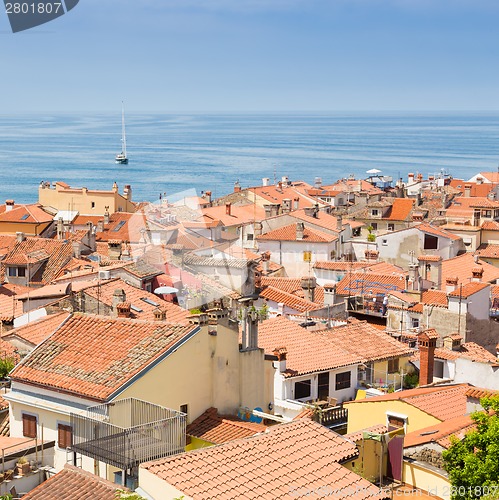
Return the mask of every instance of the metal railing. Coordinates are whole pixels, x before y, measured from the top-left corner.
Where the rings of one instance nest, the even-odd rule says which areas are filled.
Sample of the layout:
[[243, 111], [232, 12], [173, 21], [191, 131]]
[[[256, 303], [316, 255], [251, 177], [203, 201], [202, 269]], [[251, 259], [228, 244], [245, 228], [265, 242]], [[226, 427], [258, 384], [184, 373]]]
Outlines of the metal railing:
[[112, 402], [88, 408], [85, 415], [71, 414], [71, 424], [73, 433], [71, 449], [76, 452], [122, 469], [128, 469], [135, 467], [144, 462], [176, 454], [184, 451], [185, 447], [186, 415], [180, 412], [132, 398]]

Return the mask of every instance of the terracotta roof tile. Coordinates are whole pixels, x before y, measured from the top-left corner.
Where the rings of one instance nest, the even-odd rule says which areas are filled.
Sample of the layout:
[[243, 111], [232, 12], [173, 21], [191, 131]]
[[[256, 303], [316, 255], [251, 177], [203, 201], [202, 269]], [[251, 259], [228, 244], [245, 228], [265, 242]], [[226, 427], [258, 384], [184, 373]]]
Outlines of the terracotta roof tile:
[[27, 494], [22, 497], [27, 500], [49, 500], [82, 499], [91, 498], [94, 500], [116, 500], [116, 491], [122, 487], [108, 481], [74, 466], [66, 464], [63, 470], [42, 483]]
[[470, 387], [467, 383], [458, 385], [440, 386], [411, 389], [351, 402], [343, 403], [348, 405], [353, 404], [375, 403], [377, 401], [388, 401], [399, 400], [407, 403], [433, 416], [442, 421], [465, 415], [467, 413], [466, 404], [466, 393]]
[[435, 290], [427, 290], [422, 293], [422, 298], [421, 302], [425, 305], [432, 305], [442, 307], [448, 307], [448, 301], [447, 294], [445, 291]]
[[[301, 278], [274, 277], [261, 277], [261, 287], [270, 286], [279, 290], [298, 296], [296, 297], [304, 298], [304, 292], [301, 286]], [[324, 302], [324, 288], [318, 284], [315, 289], [314, 298], [314, 302], [322, 305]]]
[[384, 219], [400, 221], [404, 221], [408, 219], [414, 207], [415, 200], [406, 198], [394, 198], [393, 203], [386, 218]]
[[22, 294], [29, 290], [29, 288], [24, 286], [5, 283], [6, 284], [0, 285], [0, 320], [6, 322], [12, 322], [17, 317], [21, 316], [23, 313], [23, 303], [17, 299], [17, 294]]
[[423, 231], [423, 232], [437, 236], [444, 237], [448, 239], [456, 241], [461, 239], [461, 237], [453, 234], [447, 231], [440, 229], [436, 226], [431, 225], [427, 223], [423, 223], [416, 226], [418, 230]]
[[418, 261], [427, 262], [438, 262], [442, 260], [442, 257], [438, 255], [422, 255], [418, 256]]
[[41, 344], [15, 368], [11, 375], [13, 379], [86, 397], [99, 401], [104, 401], [133, 377], [155, 360], [165, 354], [170, 347], [195, 330], [194, 326], [172, 325], [160, 322], [149, 322], [119, 318], [114, 319], [76, 314]]
[[477, 255], [478, 255], [483, 258], [499, 258], [499, 245], [497, 244], [481, 244], [477, 249], [475, 253]]
[[499, 222], [495, 221], [486, 221], [482, 223], [481, 228], [481, 229], [489, 231], [499, 231]]
[[311, 243], [329, 243], [338, 239], [338, 236], [325, 233], [314, 229], [304, 228], [304, 235], [302, 240], [297, 240], [296, 229], [296, 224], [292, 224], [268, 232], [264, 234], [257, 236], [257, 240], [286, 241], [301, 241]]
[[488, 283], [472, 282], [471, 283], [467, 283], [453, 291], [448, 294], [449, 297], [456, 297], [467, 298], [472, 295], [486, 288], [490, 288]]
[[320, 210], [316, 212], [316, 217], [312, 216], [306, 214], [304, 209], [302, 209], [291, 212], [292, 216], [304, 222], [307, 222], [323, 228], [330, 231], [340, 232], [343, 228], [338, 227], [338, 221], [336, 217], [332, 215]]
[[442, 261], [442, 282], [441, 289], [445, 289], [446, 285], [445, 282], [448, 277], [458, 277], [458, 283], [467, 284], [472, 277], [472, 269], [478, 266], [483, 268], [482, 282], [494, 283], [499, 277], [499, 268], [496, 267], [480, 259], [476, 263], [473, 255], [470, 253], [465, 253], [465, 254], [449, 259]]
[[5, 205], [1, 205], [0, 216], [0, 222], [12, 222], [17, 224], [28, 223], [51, 223], [53, 220], [53, 216], [43, 210], [41, 205], [37, 204], [30, 204], [26, 205], [15, 205], [11, 210], [7, 211], [5, 209]]
[[234, 416], [223, 416], [219, 415], [216, 408], [210, 408], [187, 426], [186, 434], [216, 444], [224, 443], [233, 440], [251, 436], [265, 431], [267, 426], [251, 422], [245, 422]]
[[434, 442], [439, 444], [447, 449], [450, 445], [450, 436], [461, 438], [465, 436], [463, 435], [476, 427], [474, 422], [469, 415], [464, 415], [449, 419], [440, 423], [408, 433], [404, 438], [404, 448], [412, 447]]
[[355, 442], [360, 441], [363, 437], [363, 433], [366, 432], [380, 434], [385, 434], [388, 430], [386, 425], [381, 424], [377, 424], [366, 428], [344, 435], [345, 439]]
[[[377, 499], [386, 497], [378, 488], [337, 462], [357, 456], [356, 446], [335, 433], [316, 423], [305, 419], [301, 419], [293, 422], [272, 427], [264, 434], [182, 454], [140, 465], [145, 469], [190, 497], [208, 500], [244, 500], [252, 498], [274, 500], [288, 497], [294, 491], [321, 492], [330, 486], [335, 498]], [[187, 471], [193, 472], [188, 476]]]
[[373, 293], [374, 294], [385, 294], [394, 291], [401, 291], [405, 290], [406, 284], [405, 275], [399, 274], [391, 274], [389, 275], [358, 271], [358, 272], [349, 273], [337, 284], [336, 293], [340, 295], [353, 295]]
[[474, 398], [479, 399], [487, 397], [495, 396], [499, 394], [499, 391], [493, 390], [474, 387], [470, 387], [466, 392], [466, 396], [470, 398]]
[[255, 204], [243, 205], [238, 205], [232, 204], [230, 208], [230, 214], [227, 213], [226, 205], [218, 206], [214, 206], [201, 209], [202, 213], [220, 221], [221, 221], [224, 226], [229, 226], [239, 225], [257, 220], [257, 221], [265, 219], [265, 210], [260, 206]]
[[39, 344], [53, 333], [71, 314], [63, 311], [58, 313], [49, 315], [20, 327], [11, 330], [3, 334], [2, 339], [9, 340], [14, 337], [18, 337], [30, 343], [33, 347]]
[[369, 264], [365, 262], [356, 262], [334, 261], [316, 261], [313, 266], [314, 268], [319, 269], [339, 271], [347, 271], [359, 269], [367, 267]]

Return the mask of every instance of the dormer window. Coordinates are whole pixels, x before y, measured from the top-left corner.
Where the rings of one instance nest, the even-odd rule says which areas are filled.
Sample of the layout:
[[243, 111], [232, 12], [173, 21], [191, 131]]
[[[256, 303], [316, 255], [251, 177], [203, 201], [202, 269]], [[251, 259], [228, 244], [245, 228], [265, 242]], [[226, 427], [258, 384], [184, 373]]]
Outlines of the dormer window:
[[379, 212], [378, 213], [378, 209], [372, 209], [372, 216], [378, 216]]
[[8, 275], [11, 277], [25, 277], [26, 275], [26, 268], [24, 267], [8, 267]]

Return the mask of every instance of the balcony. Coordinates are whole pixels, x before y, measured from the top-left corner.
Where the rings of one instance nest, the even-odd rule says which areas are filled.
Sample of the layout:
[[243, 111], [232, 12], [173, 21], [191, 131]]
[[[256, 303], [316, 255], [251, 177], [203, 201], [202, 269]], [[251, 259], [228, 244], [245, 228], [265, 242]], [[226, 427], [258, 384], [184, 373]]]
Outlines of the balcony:
[[86, 415], [71, 414], [71, 424], [73, 431], [71, 450], [75, 452], [103, 462], [124, 470], [133, 468], [144, 462], [172, 455], [183, 452], [185, 447], [186, 414], [133, 398], [129, 398], [87, 408]]
[[383, 295], [379, 295], [377, 296], [352, 296], [347, 299], [347, 310], [352, 313], [356, 313], [365, 315], [374, 316], [381, 318], [385, 318], [386, 316], [383, 312]]

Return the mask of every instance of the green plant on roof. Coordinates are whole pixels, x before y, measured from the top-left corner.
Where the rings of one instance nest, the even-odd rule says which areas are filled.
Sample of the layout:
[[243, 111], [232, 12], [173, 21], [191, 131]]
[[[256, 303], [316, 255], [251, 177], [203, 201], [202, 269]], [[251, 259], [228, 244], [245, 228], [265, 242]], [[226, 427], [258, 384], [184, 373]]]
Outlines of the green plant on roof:
[[115, 493], [115, 496], [116, 500], [146, 500], [146, 499], [137, 493], [133, 492], [130, 492], [123, 489], [117, 489]]
[[0, 378], [5, 378], [15, 366], [15, 362], [13, 358], [5, 357], [7, 358], [0, 358]]

